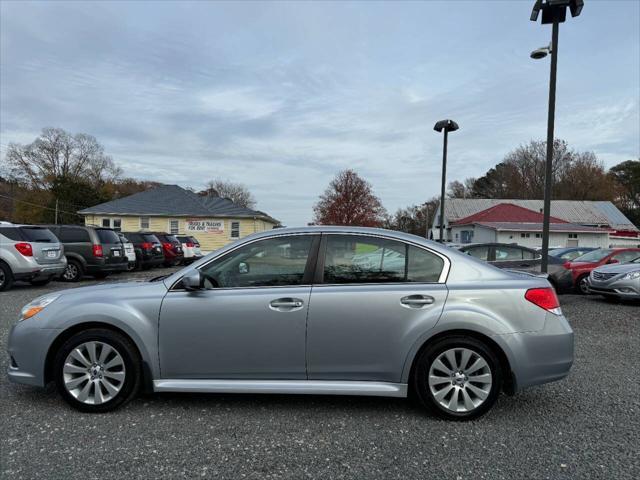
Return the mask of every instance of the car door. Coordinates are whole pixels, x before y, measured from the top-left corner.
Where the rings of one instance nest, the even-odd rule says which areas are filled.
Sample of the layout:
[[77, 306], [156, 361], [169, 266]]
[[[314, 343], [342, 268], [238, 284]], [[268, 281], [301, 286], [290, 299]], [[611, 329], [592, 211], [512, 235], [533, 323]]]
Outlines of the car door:
[[323, 236], [312, 294], [307, 325], [307, 354], [308, 376], [310, 380], [353, 380], [399, 382], [408, 351], [419, 336], [435, 326], [441, 314], [448, 292], [444, 281], [450, 260], [443, 256], [417, 246], [376, 236], [335, 234], [330, 233]]
[[200, 378], [205, 379], [306, 379], [305, 336], [313, 269], [320, 240], [319, 234], [281, 235], [244, 244], [200, 267], [204, 289], [195, 291], [184, 291], [179, 283], [166, 294], [161, 307], [159, 331], [160, 365], [162, 377], [166, 379]]

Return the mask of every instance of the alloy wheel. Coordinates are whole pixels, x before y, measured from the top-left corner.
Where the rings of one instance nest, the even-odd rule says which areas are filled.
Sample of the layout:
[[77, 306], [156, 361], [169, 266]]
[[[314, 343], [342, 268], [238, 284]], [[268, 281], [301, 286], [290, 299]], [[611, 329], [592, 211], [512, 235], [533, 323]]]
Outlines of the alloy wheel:
[[0, 267], [0, 288], [3, 286], [6, 280], [6, 276], [3, 270]]
[[63, 366], [63, 380], [66, 391], [80, 402], [91, 405], [98, 405], [109, 401], [116, 397], [121, 390], [125, 382], [126, 372], [124, 361], [120, 353], [112, 346], [100, 341], [90, 341], [76, 346], [68, 355]]
[[582, 278], [579, 283], [579, 288], [581, 292], [581, 293], [586, 294], [588, 293], [588, 281], [586, 276]]
[[77, 277], [78, 273], [78, 269], [75, 264], [71, 263], [68, 263], [63, 274], [63, 278], [66, 280], [72, 280]]
[[451, 412], [466, 413], [475, 410], [489, 397], [492, 385], [492, 374], [488, 363], [479, 353], [467, 348], [452, 348], [441, 353], [431, 364], [428, 376], [428, 384], [431, 393], [438, 404]]

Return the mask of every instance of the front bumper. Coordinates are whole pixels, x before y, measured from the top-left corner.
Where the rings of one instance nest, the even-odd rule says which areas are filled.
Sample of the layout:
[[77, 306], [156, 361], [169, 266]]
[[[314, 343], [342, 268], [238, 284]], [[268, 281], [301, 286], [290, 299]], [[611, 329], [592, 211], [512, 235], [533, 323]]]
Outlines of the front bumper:
[[45, 365], [47, 352], [55, 339], [62, 330], [56, 329], [39, 329], [37, 316], [23, 321], [19, 322], [12, 327], [8, 340], [8, 351], [10, 358], [9, 366], [7, 370], [8, 377], [11, 382], [41, 387], [45, 385]]
[[573, 363], [574, 355], [574, 334], [568, 322], [564, 316], [547, 313], [544, 327], [541, 331], [496, 335], [496, 340], [504, 344], [509, 353], [508, 357], [514, 378], [514, 391], [527, 387], [547, 383], [562, 379], [567, 376]]
[[609, 296], [614, 296], [619, 298], [640, 299], [640, 279], [613, 279], [609, 281], [598, 281], [590, 277], [588, 283], [589, 294], [597, 294]]

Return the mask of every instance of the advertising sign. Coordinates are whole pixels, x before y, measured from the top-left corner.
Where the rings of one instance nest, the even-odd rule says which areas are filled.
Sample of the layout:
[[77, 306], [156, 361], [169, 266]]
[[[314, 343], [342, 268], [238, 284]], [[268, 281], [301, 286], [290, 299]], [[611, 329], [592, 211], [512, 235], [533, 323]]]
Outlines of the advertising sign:
[[215, 220], [193, 219], [187, 219], [186, 224], [186, 231], [189, 232], [199, 233], [203, 233], [224, 234], [224, 220]]

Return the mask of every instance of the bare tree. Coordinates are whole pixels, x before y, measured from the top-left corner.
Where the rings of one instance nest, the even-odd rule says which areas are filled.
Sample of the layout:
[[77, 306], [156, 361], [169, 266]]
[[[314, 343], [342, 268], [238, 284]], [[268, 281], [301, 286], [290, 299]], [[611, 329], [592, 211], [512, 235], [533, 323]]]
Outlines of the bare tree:
[[349, 169], [341, 172], [333, 179], [314, 207], [314, 224], [352, 225], [374, 227], [380, 226], [384, 223], [386, 212], [378, 197], [373, 194], [371, 185], [354, 171]]
[[237, 205], [247, 208], [255, 208], [256, 204], [256, 201], [253, 195], [249, 190], [247, 186], [241, 183], [237, 183], [218, 178], [207, 182], [204, 190], [197, 193], [201, 195], [217, 196], [230, 199]]
[[111, 158], [105, 154], [103, 146], [93, 136], [81, 133], [73, 135], [60, 128], [45, 128], [35, 142], [25, 145], [10, 142], [6, 155], [12, 177], [17, 179], [36, 190], [47, 190], [52, 188], [55, 183], [80, 181], [98, 187], [109, 181], [117, 179], [121, 174], [121, 170], [116, 166]]

